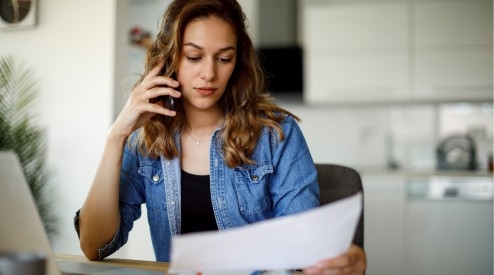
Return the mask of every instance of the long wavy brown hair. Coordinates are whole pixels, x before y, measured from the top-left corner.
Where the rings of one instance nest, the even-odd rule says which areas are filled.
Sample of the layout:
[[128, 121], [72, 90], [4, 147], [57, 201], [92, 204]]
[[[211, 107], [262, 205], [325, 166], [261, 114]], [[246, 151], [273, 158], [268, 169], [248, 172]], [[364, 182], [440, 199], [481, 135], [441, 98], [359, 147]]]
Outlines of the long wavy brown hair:
[[[188, 23], [197, 18], [219, 17], [232, 26], [237, 37], [237, 59], [235, 67], [225, 91], [219, 103], [224, 115], [224, 122], [221, 132], [223, 155], [226, 164], [230, 167], [235, 167], [242, 164], [251, 164], [255, 162], [250, 159], [262, 130], [266, 126], [277, 132], [282, 140], [284, 136], [280, 124], [286, 114], [290, 115], [299, 120], [296, 116], [275, 104], [272, 98], [266, 90], [265, 76], [251, 40], [246, 31], [246, 18], [239, 4], [234, 0], [176, 0], [171, 3], [161, 19], [160, 29], [154, 42], [148, 50], [145, 65], [145, 72], [140, 81], [155, 67], [162, 61], [165, 65], [162, 72], [164, 76], [174, 77], [177, 71], [184, 31]], [[162, 153], [168, 160], [178, 155], [178, 150], [174, 140], [174, 134], [183, 128], [185, 121], [184, 110], [179, 100], [175, 100], [175, 108], [178, 114], [172, 118], [161, 115], [156, 115], [144, 125], [139, 133], [139, 145], [150, 157], [157, 157]]]

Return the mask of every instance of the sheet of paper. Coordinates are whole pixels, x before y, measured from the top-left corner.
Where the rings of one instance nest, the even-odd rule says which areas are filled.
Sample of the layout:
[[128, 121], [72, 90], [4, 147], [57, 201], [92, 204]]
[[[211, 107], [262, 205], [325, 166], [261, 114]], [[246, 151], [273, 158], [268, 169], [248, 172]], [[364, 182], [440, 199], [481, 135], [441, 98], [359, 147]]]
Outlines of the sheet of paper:
[[175, 236], [172, 247], [169, 273], [174, 273], [190, 271], [199, 271], [203, 272], [237, 270], [278, 270], [303, 268], [314, 264], [321, 259], [332, 258], [342, 254], [350, 247], [362, 208], [362, 194], [359, 193], [348, 198], [301, 213], [260, 222], [226, 231], [197, 233]]

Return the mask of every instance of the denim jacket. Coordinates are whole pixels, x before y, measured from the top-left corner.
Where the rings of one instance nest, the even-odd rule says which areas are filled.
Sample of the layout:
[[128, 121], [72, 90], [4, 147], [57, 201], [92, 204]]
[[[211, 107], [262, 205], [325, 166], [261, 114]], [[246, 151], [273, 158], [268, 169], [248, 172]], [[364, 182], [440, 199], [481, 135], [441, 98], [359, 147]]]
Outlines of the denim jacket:
[[[317, 181], [317, 175], [313, 161], [302, 133], [296, 121], [290, 115], [285, 117], [281, 124], [285, 138], [281, 142], [278, 133], [264, 127], [251, 157], [256, 164], [245, 164], [232, 168], [227, 166], [222, 157], [222, 142], [218, 134], [218, 129], [213, 133], [210, 145], [210, 185], [212, 206], [219, 230], [225, 230], [272, 218], [304, 211], [318, 206], [319, 187]], [[98, 250], [100, 259], [107, 257], [126, 243], [134, 221], [141, 217], [141, 204], [146, 204], [148, 220], [156, 261], [169, 262], [171, 239], [181, 232], [180, 159], [177, 157], [170, 160], [163, 157], [153, 159], [142, 155], [137, 148], [126, 145], [124, 153], [120, 178], [120, 209], [121, 219], [120, 228], [110, 243]], [[179, 134], [176, 139], [179, 148]], [[136, 133], [132, 134], [131, 139], [135, 137]]]

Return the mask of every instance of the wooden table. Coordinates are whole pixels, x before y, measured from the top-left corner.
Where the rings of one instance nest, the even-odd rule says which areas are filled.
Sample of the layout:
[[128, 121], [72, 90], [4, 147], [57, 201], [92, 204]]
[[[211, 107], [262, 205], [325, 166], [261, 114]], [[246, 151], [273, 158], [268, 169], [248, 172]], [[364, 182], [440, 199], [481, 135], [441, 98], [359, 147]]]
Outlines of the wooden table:
[[78, 262], [85, 263], [89, 263], [97, 265], [102, 265], [124, 267], [137, 268], [155, 271], [162, 271], [165, 275], [168, 269], [169, 264], [164, 262], [148, 261], [140, 260], [120, 259], [114, 258], [107, 258], [101, 261], [91, 261], [84, 257], [85, 256], [75, 255], [57, 254], [55, 259], [62, 261]]
[[[111, 258], [106, 258], [101, 261], [91, 261], [84, 257], [85, 256], [75, 255], [57, 254], [55, 259], [62, 261], [79, 262], [84, 263], [88, 263], [97, 265], [116, 266], [120, 267], [137, 268], [155, 271], [160, 271], [166, 274], [169, 267], [169, 263], [163, 262], [150, 261], [138, 260], [125, 259]], [[294, 275], [299, 274], [303, 274], [300, 272], [293, 272]]]

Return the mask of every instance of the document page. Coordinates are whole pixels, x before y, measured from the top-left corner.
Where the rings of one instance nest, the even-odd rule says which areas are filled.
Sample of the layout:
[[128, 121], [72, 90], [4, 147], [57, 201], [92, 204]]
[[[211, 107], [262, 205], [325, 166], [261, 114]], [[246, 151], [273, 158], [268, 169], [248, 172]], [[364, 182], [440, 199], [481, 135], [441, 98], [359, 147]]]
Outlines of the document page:
[[351, 244], [362, 209], [362, 193], [357, 194], [339, 201], [297, 214], [272, 219], [225, 231], [194, 233], [175, 237], [172, 247], [169, 273], [174, 273], [195, 271], [200, 272], [210, 272], [244, 270], [284, 270], [305, 268], [314, 264], [320, 260], [336, 257], [347, 251]]

